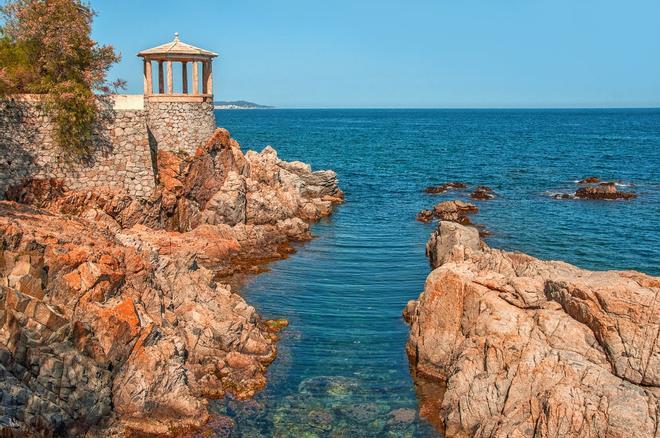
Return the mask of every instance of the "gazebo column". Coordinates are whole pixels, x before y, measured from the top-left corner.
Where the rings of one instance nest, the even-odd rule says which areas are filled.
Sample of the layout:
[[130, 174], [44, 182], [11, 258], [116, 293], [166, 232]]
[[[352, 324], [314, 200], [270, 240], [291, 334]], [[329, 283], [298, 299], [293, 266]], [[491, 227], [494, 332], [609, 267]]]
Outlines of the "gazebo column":
[[207, 85], [208, 87], [208, 74], [209, 70], [208, 67], [208, 63], [209, 62], [205, 61], [202, 64], [202, 94], [206, 95], [208, 92]]
[[164, 94], [164, 78], [163, 61], [158, 61], [158, 78], [159, 90], [159, 94]]
[[181, 62], [182, 68], [182, 93], [184, 94], [188, 94], [188, 82], [187, 65], [187, 61], [183, 61]]
[[193, 95], [198, 95], [199, 93], [199, 80], [198, 67], [198, 63], [197, 61], [193, 61], [192, 66], [192, 79], [193, 85], [192, 89], [193, 91]]
[[144, 59], [144, 94], [148, 96], [153, 93], [152, 77], [152, 68], [151, 61]]
[[172, 93], [173, 95], [173, 76], [172, 65], [172, 61], [167, 61], [167, 94], [171, 95]]
[[207, 88], [206, 94], [213, 94], [213, 80], [212, 65], [212, 61], [207, 61], [207, 71], [206, 90]]

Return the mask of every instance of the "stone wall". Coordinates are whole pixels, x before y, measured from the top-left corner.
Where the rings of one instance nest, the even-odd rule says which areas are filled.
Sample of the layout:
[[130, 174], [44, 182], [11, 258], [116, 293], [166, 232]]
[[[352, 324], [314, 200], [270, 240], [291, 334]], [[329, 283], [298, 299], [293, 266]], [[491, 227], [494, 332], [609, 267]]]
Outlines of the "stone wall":
[[147, 113], [150, 133], [159, 150], [165, 150], [175, 152], [184, 151], [190, 154], [194, 154], [196, 148], [205, 142], [213, 133], [216, 127], [216, 121], [212, 102], [187, 102], [183, 101], [169, 102], [159, 101], [148, 98], [144, 100]]
[[53, 139], [53, 124], [47, 116], [39, 98], [31, 96], [19, 96], [0, 102], [0, 199], [9, 186], [19, 184], [28, 178], [55, 178], [63, 180], [67, 187], [73, 189], [104, 187], [126, 189], [132, 196], [147, 197], [152, 193], [155, 186], [154, 174], [147, 127], [147, 119], [145, 110], [116, 110], [111, 108], [101, 111], [102, 117], [96, 128], [93, 153], [87, 158], [74, 160], [66, 157]]

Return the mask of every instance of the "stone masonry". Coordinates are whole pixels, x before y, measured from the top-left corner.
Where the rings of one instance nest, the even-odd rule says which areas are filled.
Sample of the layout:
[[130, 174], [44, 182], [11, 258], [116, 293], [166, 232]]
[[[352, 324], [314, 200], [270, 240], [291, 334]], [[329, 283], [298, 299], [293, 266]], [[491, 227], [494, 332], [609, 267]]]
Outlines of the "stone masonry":
[[152, 194], [156, 184], [154, 168], [158, 149], [191, 153], [212, 134], [216, 126], [212, 104], [208, 102], [149, 102], [126, 109], [111, 105], [102, 111], [96, 130], [93, 150], [88, 158], [74, 160], [66, 157], [53, 139], [53, 125], [46, 114], [41, 101], [37, 96], [23, 95], [0, 101], [0, 200], [8, 188], [30, 179], [56, 178], [62, 180], [68, 189], [108, 187], [126, 190], [132, 196], [147, 197]]
[[159, 150], [164, 150], [174, 152], [184, 151], [191, 154], [212, 135], [216, 127], [216, 123], [211, 102], [192, 102], [176, 101], [172, 102], [154, 101], [150, 99], [145, 99], [145, 106], [147, 114], [149, 131], [158, 145]]

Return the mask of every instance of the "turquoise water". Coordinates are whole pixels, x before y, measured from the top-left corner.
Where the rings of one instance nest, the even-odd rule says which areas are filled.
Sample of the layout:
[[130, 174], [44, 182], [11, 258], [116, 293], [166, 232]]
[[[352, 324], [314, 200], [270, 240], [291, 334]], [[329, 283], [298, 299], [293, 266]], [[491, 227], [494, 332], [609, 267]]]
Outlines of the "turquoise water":
[[[270, 366], [268, 387], [251, 402], [214, 402], [214, 410], [231, 415], [236, 421], [235, 436], [434, 436], [438, 435], [423, 419], [409, 417], [417, 402], [404, 350], [408, 330], [400, 314], [407, 301], [419, 296], [429, 269], [423, 247], [433, 226], [415, 222], [416, 212], [445, 199], [467, 199], [467, 190], [432, 196], [421, 192], [425, 186], [450, 181], [490, 185], [498, 195], [496, 200], [476, 202], [481, 210], [473, 221], [484, 224], [493, 234], [486, 241], [494, 247], [522, 251], [545, 259], [561, 259], [589, 269], [634, 269], [660, 276], [660, 110], [507, 111], [389, 110], [272, 110], [217, 112], [218, 125], [228, 128], [244, 149], [262, 149], [267, 143], [278, 149], [281, 159], [311, 162], [315, 169], [334, 168], [346, 193], [346, 203], [331, 217], [312, 227], [316, 239], [297, 248], [296, 255], [271, 265], [271, 272], [250, 278], [240, 292], [267, 318], [287, 318], [291, 325], [283, 332], [278, 359]], [[640, 196], [637, 200], [608, 202], [551, 199], [551, 193], [575, 191], [575, 181], [592, 174], [627, 185]]]

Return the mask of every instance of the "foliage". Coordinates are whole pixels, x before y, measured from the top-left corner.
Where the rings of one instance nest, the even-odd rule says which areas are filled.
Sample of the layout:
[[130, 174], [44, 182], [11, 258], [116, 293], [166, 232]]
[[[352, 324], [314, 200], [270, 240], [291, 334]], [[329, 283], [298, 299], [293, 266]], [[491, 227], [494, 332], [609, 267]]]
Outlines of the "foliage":
[[93, 132], [94, 123], [98, 116], [99, 108], [94, 92], [109, 93], [112, 88], [123, 87], [123, 80], [107, 85], [106, 76], [109, 68], [120, 59], [111, 46], [98, 44], [91, 37], [91, 28], [94, 12], [89, 5], [79, 0], [9, 0], [0, 10], [5, 22], [0, 30], [0, 94], [26, 93], [46, 95], [46, 107], [56, 126], [55, 138], [62, 148], [79, 156], [88, 152]]

